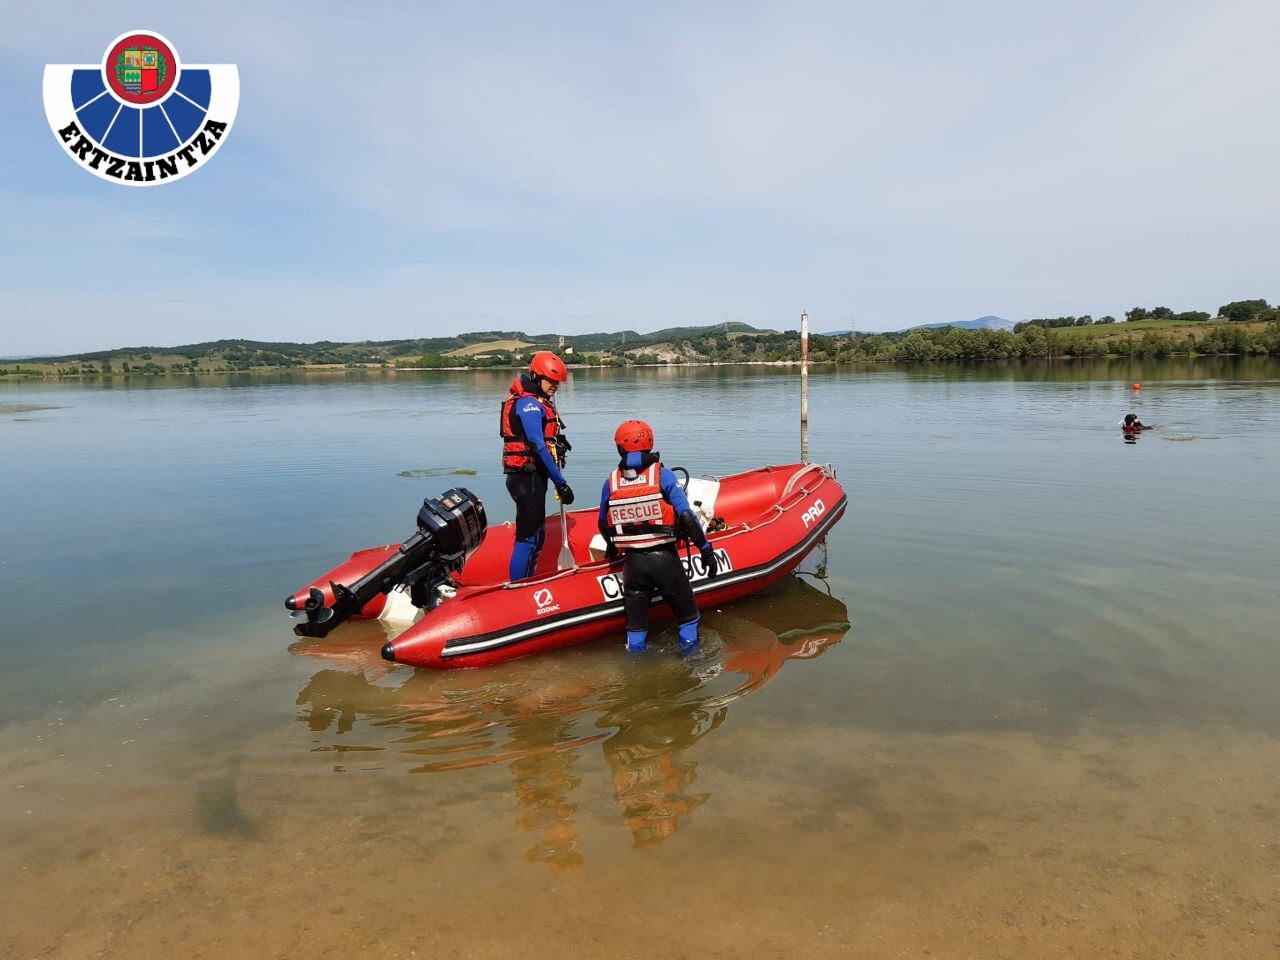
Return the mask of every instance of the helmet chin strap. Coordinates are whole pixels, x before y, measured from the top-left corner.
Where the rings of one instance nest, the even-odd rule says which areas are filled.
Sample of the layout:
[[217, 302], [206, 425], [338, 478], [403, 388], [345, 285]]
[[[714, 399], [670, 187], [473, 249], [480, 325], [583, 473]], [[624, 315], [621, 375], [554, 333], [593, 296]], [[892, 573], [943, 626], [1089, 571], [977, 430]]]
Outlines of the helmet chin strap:
[[546, 397], [549, 395], [542, 389], [542, 378], [532, 371], [527, 371], [520, 375], [527, 389], [531, 392], [541, 397]]

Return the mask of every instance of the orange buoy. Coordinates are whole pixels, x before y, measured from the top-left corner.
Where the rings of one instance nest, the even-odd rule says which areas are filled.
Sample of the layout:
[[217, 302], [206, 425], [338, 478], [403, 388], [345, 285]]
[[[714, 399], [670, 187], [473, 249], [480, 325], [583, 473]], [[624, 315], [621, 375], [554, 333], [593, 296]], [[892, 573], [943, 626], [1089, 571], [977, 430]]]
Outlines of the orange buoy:
[[1141, 383], [1133, 383], [1133, 392], [1141, 392]]

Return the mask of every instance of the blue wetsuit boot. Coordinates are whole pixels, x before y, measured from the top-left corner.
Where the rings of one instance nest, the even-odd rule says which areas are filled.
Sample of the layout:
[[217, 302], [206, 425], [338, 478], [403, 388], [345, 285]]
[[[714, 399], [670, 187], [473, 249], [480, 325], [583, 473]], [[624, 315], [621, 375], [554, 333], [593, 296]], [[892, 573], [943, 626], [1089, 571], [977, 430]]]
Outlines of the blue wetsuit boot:
[[635, 653], [643, 652], [646, 645], [647, 635], [647, 631], [627, 631], [627, 648], [628, 652]]
[[697, 648], [699, 640], [698, 634], [699, 618], [686, 623], [680, 624], [678, 628], [680, 646], [682, 651], [686, 653], [691, 652]]
[[509, 567], [509, 581], [514, 582], [528, 578], [533, 575], [544, 540], [544, 531], [540, 530], [537, 534], [526, 540], [518, 540], [514, 541]]

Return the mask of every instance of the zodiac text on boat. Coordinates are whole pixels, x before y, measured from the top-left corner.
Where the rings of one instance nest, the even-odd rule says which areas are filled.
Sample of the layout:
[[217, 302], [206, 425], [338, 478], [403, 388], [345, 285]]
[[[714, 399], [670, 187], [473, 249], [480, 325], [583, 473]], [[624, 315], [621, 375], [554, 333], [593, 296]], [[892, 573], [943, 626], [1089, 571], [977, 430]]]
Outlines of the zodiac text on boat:
[[555, 602], [554, 597], [550, 589], [543, 588], [535, 592], [533, 596], [533, 600], [536, 607], [536, 615], [543, 615], [560, 610], [560, 604]]
[[[623, 581], [621, 575], [612, 573], [597, 578], [605, 601], [617, 601], [623, 597]], [[694, 554], [686, 558], [682, 557], [681, 560], [691, 584], [707, 579], [707, 569], [700, 555]], [[718, 572], [722, 573], [733, 569], [730, 557], [725, 547], [714, 551]]]

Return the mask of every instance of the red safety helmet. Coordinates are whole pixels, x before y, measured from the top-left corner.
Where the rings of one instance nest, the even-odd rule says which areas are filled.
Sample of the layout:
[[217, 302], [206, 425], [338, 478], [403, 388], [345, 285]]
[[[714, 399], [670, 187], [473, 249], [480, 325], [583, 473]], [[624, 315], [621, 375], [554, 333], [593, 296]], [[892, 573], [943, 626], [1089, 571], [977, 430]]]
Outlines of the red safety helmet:
[[649, 424], [641, 420], [634, 419], [623, 422], [615, 431], [615, 442], [619, 448], [626, 452], [647, 451], [652, 450], [655, 440], [653, 431]]
[[548, 351], [539, 351], [532, 356], [530, 364], [530, 371], [537, 376], [560, 383], [567, 381], [567, 367], [563, 360], [553, 353]]

